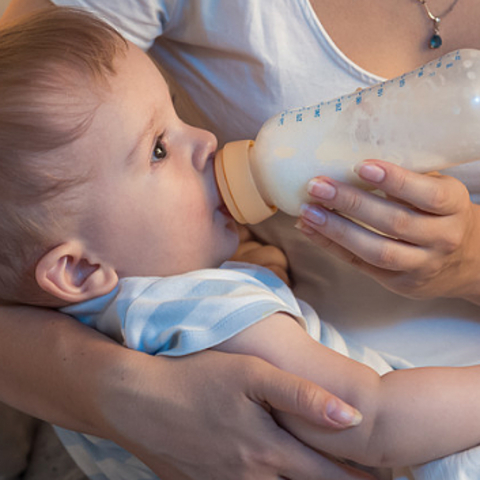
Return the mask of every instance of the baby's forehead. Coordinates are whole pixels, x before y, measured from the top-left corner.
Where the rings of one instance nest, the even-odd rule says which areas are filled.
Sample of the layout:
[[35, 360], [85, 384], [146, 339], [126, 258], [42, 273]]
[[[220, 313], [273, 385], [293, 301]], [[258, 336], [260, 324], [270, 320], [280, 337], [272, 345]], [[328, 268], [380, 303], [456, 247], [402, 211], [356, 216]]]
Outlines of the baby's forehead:
[[[115, 71], [100, 77], [89, 72], [68, 69], [60, 74], [69, 77], [67, 82], [60, 78], [58, 83], [63, 86], [55, 112], [60, 122], [78, 126], [79, 135], [67, 146], [73, 157], [91, 164], [93, 170], [99, 171], [103, 167], [108, 168], [107, 162], [113, 163], [120, 160], [123, 155], [128, 159], [128, 154], [142, 138], [150, 135], [152, 130], [164, 130], [175, 117], [171, 116], [174, 111], [167, 84], [156, 66], [144, 52], [136, 47], [131, 46], [116, 57], [113, 64]], [[155, 126], [146, 131], [149, 119], [154, 119]], [[84, 156], [87, 151], [90, 155]]]

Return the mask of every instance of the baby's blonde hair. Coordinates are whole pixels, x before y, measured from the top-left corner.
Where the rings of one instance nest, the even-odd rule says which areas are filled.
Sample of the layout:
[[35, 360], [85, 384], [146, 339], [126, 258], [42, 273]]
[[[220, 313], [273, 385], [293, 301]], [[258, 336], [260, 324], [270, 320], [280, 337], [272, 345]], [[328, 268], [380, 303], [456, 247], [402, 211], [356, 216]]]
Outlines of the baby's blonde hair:
[[[101, 99], [101, 92], [108, 88], [109, 77], [115, 74], [115, 58], [127, 50], [127, 44], [116, 31], [90, 14], [69, 8], [52, 7], [29, 15], [0, 28], [0, 302], [43, 304], [34, 277], [35, 265], [41, 255], [54, 246], [56, 234], [68, 223], [68, 217], [76, 214], [68, 208], [68, 193], [88, 179], [88, 169], [66, 155], [65, 148], [81, 136], [89, 126]], [[86, 156], [100, 152], [85, 152]], [[62, 201], [52, 201], [61, 195]]]

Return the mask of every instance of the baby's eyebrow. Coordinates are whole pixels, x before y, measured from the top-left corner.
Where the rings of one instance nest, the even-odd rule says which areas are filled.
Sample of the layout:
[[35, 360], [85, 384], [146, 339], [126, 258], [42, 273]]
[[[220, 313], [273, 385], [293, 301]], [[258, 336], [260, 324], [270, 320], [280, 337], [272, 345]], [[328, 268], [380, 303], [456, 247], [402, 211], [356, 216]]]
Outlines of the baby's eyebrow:
[[149, 118], [149, 121], [145, 125], [140, 131], [132, 148], [129, 152], [125, 158], [125, 162], [127, 166], [131, 165], [135, 162], [136, 156], [137, 151], [139, 150], [146, 138], [150, 138], [155, 128], [156, 111], [152, 111], [152, 113]]

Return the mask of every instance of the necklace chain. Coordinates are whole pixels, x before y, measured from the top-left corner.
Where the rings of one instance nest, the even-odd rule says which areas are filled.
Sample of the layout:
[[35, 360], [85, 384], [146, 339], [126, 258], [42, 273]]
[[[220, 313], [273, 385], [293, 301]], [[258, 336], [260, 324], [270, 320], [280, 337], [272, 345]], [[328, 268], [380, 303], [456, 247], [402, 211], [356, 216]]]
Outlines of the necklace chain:
[[440, 15], [434, 15], [427, 4], [427, 0], [417, 0], [423, 6], [426, 13], [429, 18], [433, 23], [433, 34], [429, 42], [429, 48], [434, 49], [439, 48], [442, 44], [442, 39], [439, 33], [441, 19], [448, 15], [455, 7], [459, 0], [454, 0], [447, 10]]

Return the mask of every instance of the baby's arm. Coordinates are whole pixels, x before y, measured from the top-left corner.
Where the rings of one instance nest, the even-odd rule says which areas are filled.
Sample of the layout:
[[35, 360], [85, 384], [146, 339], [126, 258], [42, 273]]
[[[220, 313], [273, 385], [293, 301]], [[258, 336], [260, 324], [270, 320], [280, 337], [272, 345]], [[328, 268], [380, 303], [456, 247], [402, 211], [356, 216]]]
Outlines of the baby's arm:
[[354, 429], [336, 432], [320, 429], [290, 415], [278, 413], [277, 419], [301, 440], [314, 448], [367, 465], [378, 466], [412, 465], [429, 461], [473, 446], [480, 443], [480, 367], [456, 368], [421, 368], [391, 372], [381, 377], [370, 368], [333, 351], [315, 341], [287, 314], [275, 314], [247, 329], [218, 347], [222, 351], [256, 355], [285, 370], [316, 382], [358, 409], [363, 415], [363, 422]]

